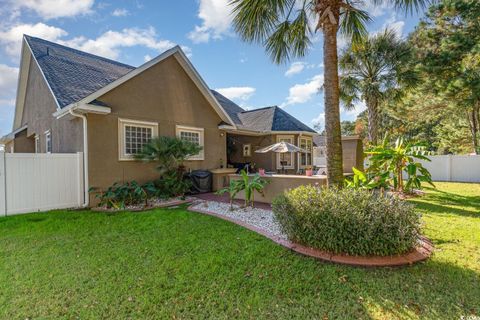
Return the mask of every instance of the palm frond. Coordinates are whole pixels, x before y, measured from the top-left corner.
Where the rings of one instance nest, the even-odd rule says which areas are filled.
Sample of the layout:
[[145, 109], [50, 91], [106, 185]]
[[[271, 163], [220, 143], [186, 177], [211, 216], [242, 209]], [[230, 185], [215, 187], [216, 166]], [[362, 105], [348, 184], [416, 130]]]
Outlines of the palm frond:
[[395, 8], [395, 9], [404, 11], [405, 12], [409, 14], [411, 14], [416, 11], [419, 11], [424, 9], [429, 5], [437, 1], [435, 0], [374, 0], [372, 1], [374, 5], [381, 5], [387, 3], [393, 4]]
[[236, 32], [244, 41], [262, 43], [268, 38], [279, 22], [291, 9], [295, 2], [295, 0], [234, 0], [229, 3], [229, 5], [233, 6], [232, 14], [234, 15], [233, 22], [234, 28]]
[[347, 37], [348, 39], [352, 39], [352, 42], [354, 45], [360, 43], [362, 39], [368, 35], [368, 32], [366, 28], [366, 24], [371, 21], [371, 17], [369, 16], [368, 12], [356, 8], [350, 5], [350, 1], [347, 1], [347, 6], [343, 8], [342, 15], [340, 21], [340, 33]]

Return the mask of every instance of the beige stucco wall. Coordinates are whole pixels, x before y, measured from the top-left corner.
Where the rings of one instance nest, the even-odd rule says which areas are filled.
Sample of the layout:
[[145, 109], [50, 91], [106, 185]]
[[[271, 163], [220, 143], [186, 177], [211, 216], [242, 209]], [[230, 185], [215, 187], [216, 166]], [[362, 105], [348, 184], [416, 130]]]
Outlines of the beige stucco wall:
[[[276, 142], [274, 135], [258, 136], [252, 136], [238, 135], [230, 134], [232, 140], [233, 140], [235, 148], [230, 157], [230, 162], [240, 163], [251, 162], [255, 163], [257, 168], [264, 168], [268, 171], [272, 171], [275, 167], [275, 155], [271, 153], [259, 154], [254, 152], [255, 150], [268, 146]], [[243, 157], [243, 144], [251, 144], [252, 149], [252, 153], [251, 157]]]
[[118, 118], [152, 122], [158, 123], [158, 135], [175, 136], [176, 132], [176, 125], [204, 128], [204, 146], [205, 160], [199, 161], [186, 161], [185, 166], [189, 169], [211, 169], [220, 167], [220, 160], [226, 161], [226, 133], [218, 129], [221, 119], [173, 56], [170, 57], [119, 86], [98, 99], [110, 106], [112, 110], [111, 115], [88, 115], [89, 167], [89, 183], [91, 187], [105, 188], [116, 182], [123, 182], [131, 180], [136, 180], [141, 183], [158, 178], [154, 163], [147, 164], [139, 161], [119, 161], [118, 130]]
[[[263, 196], [257, 192], [254, 193], [255, 201], [269, 203], [271, 203], [274, 198], [279, 195], [290, 189], [292, 189], [302, 185], [320, 185], [318, 186], [326, 185], [327, 181], [326, 176], [306, 177], [308, 176], [282, 175], [276, 175], [270, 176], [262, 176], [261, 178], [269, 182], [264, 188], [263, 192], [264, 194]], [[242, 190], [235, 198], [245, 200], [245, 195]], [[231, 175], [228, 177], [232, 180], [236, 180], [241, 179], [241, 176], [237, 175]]]
[[27, 134], [27, 130], [25, 129], [15, 135], [14, 144], [14, 152], [17, 153], [34, 153], [35, 151], [35, 142], [33, 137], [28, 137]]
[[[231, 155], [230, 160], [232, 162], [252, 162], [256, 164], [256, 169], [261, 168], [265, 169], [267, 171], [271, 171], [276, 172], [282, 168], [277, 166], [277, 154], [271, 152], [263, 154], [255, 153], [255, 150], [277, 143], [278, 136], [292, 136], [294, 144], [298, 145], [299, 134], [286, 134], [274, 135], [276, 134], [261, 136], [252, 136], [231, 134], [236, 146], [235, 152]], [[285, 173], [293, 174], [298, 171], [298, 154], [293, 154], [293, 161], [294, 169], [287, 169]], [[252, 157], [243, 157], [243, 144], [252, 144]]]
[[[28, 152], [35, 152], [34, 141], [35, 135], [38, 135], [40, 140], [40, 152], [45, 152], [46, 148], [45, 133], [47, 130], [51, 130], [52, 144], [52, 153], [70, 153], [83, 151], [83, 142], [82, 138], [83, 132], [83, 127], [80, 119], [68, 117], [57, 120], [52, 115], [57, 109], [55, 101], [34, 59], [31, 59], [27, 84], [27, 89], [25, 99], [25, 103], [21, 126], [28, 125], [26, 136], [33, 142], [33, 149], [29, 147]], [[15, 152], [21, 152], [18, 146], [18, 139], [15, 139]]]

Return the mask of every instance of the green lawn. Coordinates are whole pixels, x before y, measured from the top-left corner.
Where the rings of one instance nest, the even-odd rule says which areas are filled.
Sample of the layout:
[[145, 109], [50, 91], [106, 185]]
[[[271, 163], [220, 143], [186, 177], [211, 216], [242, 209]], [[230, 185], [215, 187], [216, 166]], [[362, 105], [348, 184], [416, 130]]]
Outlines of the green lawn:
[[188, 212], [183, 209], [162, 209], [141, 213], [106, 214], [87, 211], [59, 211], [0, 218], [0, 319], [77, 318], [87, 319], [168, 318], [241, 318], [392, 319], [399, 318], [458, 319], [462, 316], [480, 315], [480, 184], [437, 183], [438, 190], [428, 190], [428, 195], [412, 200], [424, 215], [425, 233], [435, 244], [437, 249], [432, 259], [419, 265], [396, 269], [365, 269], [328, 264], [293, 253], [254, 233], [233, 224], [211, 217]]

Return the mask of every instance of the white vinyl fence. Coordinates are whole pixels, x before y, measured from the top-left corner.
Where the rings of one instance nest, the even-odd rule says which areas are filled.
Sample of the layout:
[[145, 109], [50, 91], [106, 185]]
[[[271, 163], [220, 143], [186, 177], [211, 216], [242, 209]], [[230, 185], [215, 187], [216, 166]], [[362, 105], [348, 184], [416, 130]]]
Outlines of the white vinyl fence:
[[0, 216], [4, 216], [32, 212], [75, 207], [81, 206], [84, 200], [83, 177], [83, 153], [69, 154], [17, 154], [0, 152]]
[[436, 156], [429, 156], [431, 162], [423, 161], [421, 162], [430, 172], [434, 181], [472, 182], [480, 182], [480, 155], [440, 155]]

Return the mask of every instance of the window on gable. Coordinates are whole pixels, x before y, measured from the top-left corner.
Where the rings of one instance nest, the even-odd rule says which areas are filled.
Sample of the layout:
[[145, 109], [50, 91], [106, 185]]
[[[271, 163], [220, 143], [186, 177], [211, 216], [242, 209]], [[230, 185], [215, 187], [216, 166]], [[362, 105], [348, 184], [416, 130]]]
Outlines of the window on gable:
[[158, 124], [156, 123], [139, 121], [131, 120], [119, 119], [119, 160], [133, 160], [135, 154], [139, 153], [143, 148], [152, 138], [157, 136], [158, 132]]
[[[202, 147], [204, 147], [204, 130], [205, 129], [201, 128], [182, 126], [176, 125], [176, 133], [177, 137], [183, 140], [189, 141], [194, 143]], [[204, 149], [202, 149], [199, 154], [189, 157], [188, 160], [204, 160]]]

